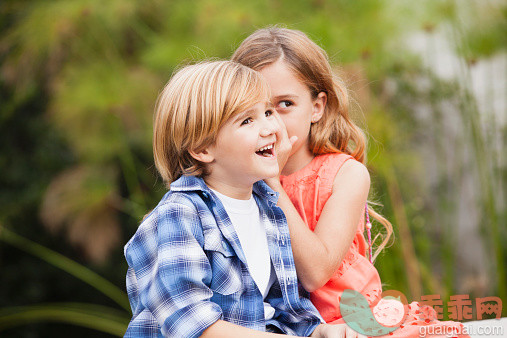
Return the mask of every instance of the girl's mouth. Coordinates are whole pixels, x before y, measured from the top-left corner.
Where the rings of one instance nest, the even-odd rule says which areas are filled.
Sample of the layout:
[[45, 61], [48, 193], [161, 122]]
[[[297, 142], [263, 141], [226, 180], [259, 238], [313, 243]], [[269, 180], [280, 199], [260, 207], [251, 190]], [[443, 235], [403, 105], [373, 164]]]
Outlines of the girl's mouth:
[[266, 157], [270, 157], [274, 156], [274, 144], [270, 144], [268, 145], [263, 147], [256, 151], [256, 155], [257, 154], [260, 156]]

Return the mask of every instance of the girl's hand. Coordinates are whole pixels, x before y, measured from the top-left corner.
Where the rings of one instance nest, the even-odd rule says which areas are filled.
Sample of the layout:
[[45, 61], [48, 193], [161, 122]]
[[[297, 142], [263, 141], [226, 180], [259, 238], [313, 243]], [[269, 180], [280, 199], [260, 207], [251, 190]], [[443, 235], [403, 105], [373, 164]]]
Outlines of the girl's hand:
[[365, 338], [367, 337], [352, 330], [347, 324], [337, 324], [333, 325], [329, 324], [320, 324], [314, 331], [310, 337], [325, 338]]
[[277, 141], [275, 145], [276, 149], [277, 158], [279, 166], [280, 173], [281, 173], [292, 151], [292, 147], [299, 137], [293, 136], [289, 138], [285, 125], [283, 121], [278, 113], [276, 113], [275, 117], [280, 127], [276, 133]]
[[274, 189], [276, 184], [279, 184], [279, 176], [289, 157], [292, 149], [293, 144], [297, 141], [297, 136], [289, 137], [285, 125], [280, 117], [279, 113], [274, 112], [274, 116], [279, 126], [278, 130], [276, 134], [276, 140], [275, 147], [277, 159], [279, 167], [279, 173], [276, 177], [270, 178], [264, 180], [270, 187]]

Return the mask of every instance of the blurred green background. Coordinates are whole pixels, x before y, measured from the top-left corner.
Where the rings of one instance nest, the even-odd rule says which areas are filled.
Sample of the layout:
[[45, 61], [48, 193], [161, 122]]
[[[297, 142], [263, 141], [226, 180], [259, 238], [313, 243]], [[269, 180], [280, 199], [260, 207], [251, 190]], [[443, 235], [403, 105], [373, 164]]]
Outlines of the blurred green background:
[[[368, 162], [373, 184], [370, 200], [383, 205], [376, 208], [395, 225], [395, 241], [376, 260], [385, 289], [401, 290], [411, 302], [429, 294], [440, 294], [445, 307], [450, 295], [469, 294], [475, 308], [475, 297], [498, 296], [506, 303], [507, 217], [505, 208], [507, 91], [507, 1], [435, 0], [418, 1], [270, 0], [245, 2], [222, 0], [167, 1], [157, 0], [65, 0], [45, 1], [3, 0], [0, 6], [0, 336], [4, 337], [122, 336], [131, 314], [124, 286], [126, 267], [122, 247], [135, 231], [142, 216], [157, 204], [165, 189], [154, 168], [151, 150], [152, 114], [156, 97], [177, 65], [212, 57], [229, 58], [240, 42], [257, 28], [276, 23], [302, 30], [324, 48], [350, 89], [355, 120], [368, 132]], [[374, 225], [374, 233], [382, 229]]]

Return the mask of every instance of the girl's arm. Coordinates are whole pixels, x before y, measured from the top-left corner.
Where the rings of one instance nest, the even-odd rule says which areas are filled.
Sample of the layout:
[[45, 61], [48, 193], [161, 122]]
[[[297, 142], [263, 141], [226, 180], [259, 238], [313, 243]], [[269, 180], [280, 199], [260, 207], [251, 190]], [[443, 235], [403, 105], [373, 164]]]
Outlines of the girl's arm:
[[312, 292], [325, 284], [337, 269], [351, 246], [355, 234], [357, 229], [357, 225], [364, 210], [370, 186], [370, 176], [365, 166], [359, 162], [352, 160], [348, 160], [341, 167], [334, 180], [332, 193], [324, 207], [313, 233], [304, 222], [282, 187], [280, 181], [276, 179], [265, 180], [279, 195], [278, 205], [285, 213], [289, 227], [291, 237], [292, 247], [298, 277], [306, 290]]

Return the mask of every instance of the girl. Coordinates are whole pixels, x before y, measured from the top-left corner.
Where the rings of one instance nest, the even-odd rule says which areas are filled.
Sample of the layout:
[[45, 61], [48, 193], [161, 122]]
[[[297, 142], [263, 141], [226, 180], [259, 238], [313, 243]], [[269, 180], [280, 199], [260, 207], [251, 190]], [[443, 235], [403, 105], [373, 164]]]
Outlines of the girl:
[[[304, 288], [311, 293], [311, 299], [327, 323], [343, 323], [339, 302], [345, 289], [355, 290], [365, 297], [377, 318], [387, 316], [386, 323], [395, 317], [395, 308], [384, 301], [379, 303], [382, 291], [380, 277], [372, 262], [386, 244], [392, 232], [392, 224], [366, 206], [366, 218], [370, 214], [384, 226], [387, 234], [373, 256], [370, 242], [368, 246], [363, 236], [365, 207], [370, 185], [370, 177], [364, 164], [365, 138], [361, 130], [351, 121], [348, 111], [348, 100], [345, 88], [333, 73], [326, 53], [303, 33], [299, 31], [275, 27], [258, 30], [244, 40], [233, 56], [233, 60], [259, 71], [267, 80], [271, 87], [272, 102], [286, 127], [290, 142], [286, 141], [279, 147], [291, 149], [288, 158], [279, 155], [281, 176], [266, 181], [280, 195], [278, 204], [286, 215], [290, 230], [294, 256], [299, 279]], [[419, 325], [432, 325], [453, 330], [461, 330], [461, 323], [439, 322], [433, 309], [413, 303], [408, 306], [408, 314], [402, 326], [388, 336], [401, 337], [419, 337]], [[368, 249], [370, 260], [365, 256]], [[279, 154], [285, 151], [279, 148]]]

